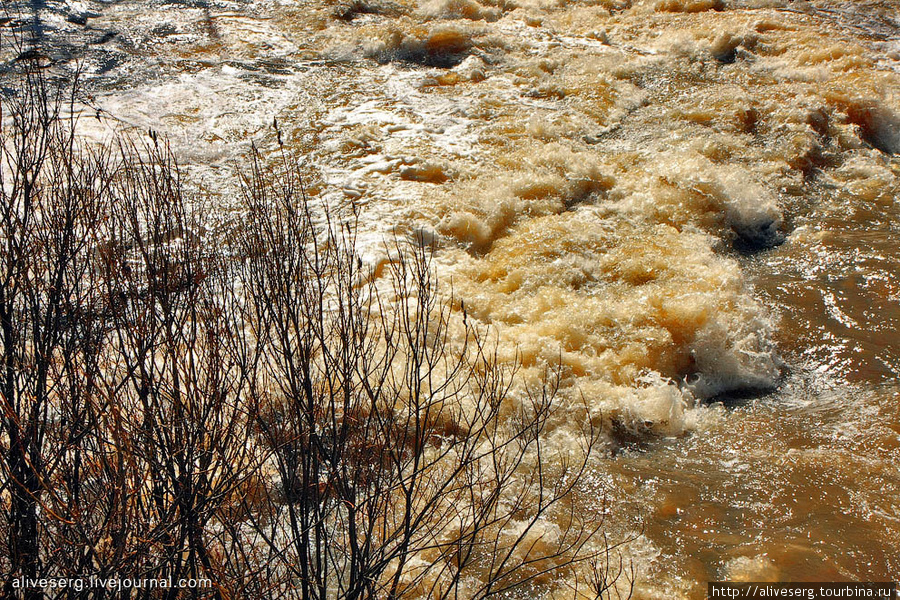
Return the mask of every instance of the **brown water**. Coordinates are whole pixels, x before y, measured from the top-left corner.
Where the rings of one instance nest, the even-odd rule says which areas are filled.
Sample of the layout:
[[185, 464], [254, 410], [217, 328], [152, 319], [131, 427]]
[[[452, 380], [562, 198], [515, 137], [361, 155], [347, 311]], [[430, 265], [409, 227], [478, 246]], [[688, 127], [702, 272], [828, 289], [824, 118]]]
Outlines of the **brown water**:
[[[100, 139], [116, 129], [159, 129], [171, 137], [194, 184], [221, 195], [222, 212], [228, 211], [234, 170], [250, 142], [274, 150], [273, 118], [277, 118], [289, 146], [305, 157], [312, 194], [333, 203], [355, 203], [362, 211], [366, 259], [375, 266], [386, 259], [380, 241], [389, 234], [421, 234], [436, 242], [438, 269], [474, 318], [496, 327], [509, 361], [518, 352], [527, 378], [562, 359], [564, 403], [586, 397], [591, 415], [604, 423], [609, 440], [584, 491], [609, 497], [611, 538], [636, 537], [623, 551], [636, 562], [639, 598], [703, 598], [706, 580], [896, 580], [900, 569], [900, 349], [897, 332], [900, 321], [900, 3], [890, 0], [851, 2], [759, 0], [428, 0], [229, 2], [84, 1], [36, 6], [26, 17], [41, 26], [48, 63], [68, 69], [80, 60], [93, 97], [83, 123]], [[573, 426], [561, 419], [549, 435], [556, 444], [572, 443]]]

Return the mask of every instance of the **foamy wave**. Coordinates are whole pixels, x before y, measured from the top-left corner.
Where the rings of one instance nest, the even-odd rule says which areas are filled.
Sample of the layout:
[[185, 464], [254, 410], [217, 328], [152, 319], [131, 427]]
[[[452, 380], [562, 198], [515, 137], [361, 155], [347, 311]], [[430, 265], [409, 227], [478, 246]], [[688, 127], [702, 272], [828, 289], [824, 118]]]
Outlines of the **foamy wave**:
[[429, 0], [421, 4], [418, 12], [422, 16], [429, 19], [461, 19], [494, 21], [500, 18], [501, 12], [498, 8], [485, 6], [473, 0]]
[[775, 387], [780, 373], [776, 349], [770, 340], [772, 327], [764, 309], [750, 298], [735, 263], [713, 253], [711, 236], [660, 225], [638, 224], [603, 216], [603, 208], [585, 206], [580, 210], [552, 214], [515, 224], [481, 258], [450, 252], [460, 264], [454, 277], [454, 288], [465, 301], [470, 316], [495, 325], [503, 339], [517, 348], [518, 358], [526, 369], [562, 362], [565, 384], [578, 390], [630, 435], [678, 435], [694, 427], [687, 411], [699, 401], [727, 391]]
[[704, 199], [712, 202], [713, 206], [723, 213], [725, 222], [742, 241], [757, 247], [771, 246], [783, 240], [780, 228], [784, 217], [774, 195], [756, 181], [751, 173], [739, 167], [716, 165], [701, 155], [685, 156], [681, 155], [675, 160], [667, 160], [659, 166], [661, 174], [681, 189], [698, 194]]
[[457, 23], [445, 23], [426, 28], [413, 27], [408, 30], [392, 27], [374, 31], [372, 36], [363, 36], [363, 54], [380, 62], [403, 61], [434, 67], [453, 67], [464, 60], [473, 46], [475, 37], [481, 32], [477, 28]]
[[721, 393], [736, 390], [770, 390], [776, 386], [781, 375], [781, 364], [771, 339], [772, 329], [770, 322], [762, 316], [758, 307], [752, 306], [745, 310], [745, 315], [750, 312], [749, 319], [738, 319], [718, 318], [699, 331], [690, 349], [697, 369], [696, 376], [687, 387], [700, 398], [709, 398]]

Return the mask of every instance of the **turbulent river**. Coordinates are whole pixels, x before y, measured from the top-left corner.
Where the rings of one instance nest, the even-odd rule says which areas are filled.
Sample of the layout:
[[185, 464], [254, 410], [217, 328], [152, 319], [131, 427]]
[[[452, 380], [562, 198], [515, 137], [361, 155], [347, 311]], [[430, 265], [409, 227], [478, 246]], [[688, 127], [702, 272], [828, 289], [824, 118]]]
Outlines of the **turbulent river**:
[[[386, 260], [381, 241], [395, 234], [433, 241], [438, 274], [465, 304], [469, 317], [494, 327], [507, 360], [520, 360], [525, 377], [562, 361], [561, 399], [602, 418], [606, 442], [586, 483], [588, 494], [607, 498], [606, 530], [637, 568], [637, 598], [704, 598], [707, 580], [896, 580], [900, 569], [900, 132], [900, 4], [895, 0], [440, 0], [264, 1], [184, 0], [34, 0], [6, 16], [3, 27], [38, 31], [40, 59], [49, 67], [80, 72], [90, 98], [81, 122], [99, 140], [119, 131], [156, 129], [170, 138], [192, 184], [220, 197], [223, 214], [230, 210], [235, 170], [251, 144], [273, 150], [276, 118], [288, 149], [302, 157], [311, 195], [360, 210], [364, 258], [376, 267]], [[578, 443], [564, 416], [547, 435], [552, 444]], [[0, 48], [4, 64], [16, 58], [16, 48]]]

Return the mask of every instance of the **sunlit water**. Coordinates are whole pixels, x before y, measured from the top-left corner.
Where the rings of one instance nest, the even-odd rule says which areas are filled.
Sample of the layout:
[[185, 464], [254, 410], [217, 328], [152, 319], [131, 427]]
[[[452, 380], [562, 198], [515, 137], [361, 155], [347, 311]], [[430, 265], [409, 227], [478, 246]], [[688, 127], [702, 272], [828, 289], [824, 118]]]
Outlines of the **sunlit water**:
[[[623, 551], [636, 562], [640, 598], [703, 598], [706, 580], [895, 580], [900, 572], [900, 344], [900, 204], [900, 4], [892, 1], [832, 2], [709, 0], [515, 0], [175, 2], [32, 2], [3, 26], [38, 28], [45, 65], [70, 72], [78, 66], [92, 96], [81, 122], [99, 140], [118, 130], [159, 130], [170, 137], [193, 184], [218, 196], [223, 215], [232, 207], [234, 173], [250, 143], [274, 151], [276, 118], [288, 148], [304, 157], [310, 193], [333, 204], [354, 203], [361, 211], [365, 257], [374, 267], [386, 259], [381, 242], [388, 235], [414, 236], [435, 242], [437, 269], [473, 318], [496, 327], [508, 360], [518, 355], [525, 378], [562, 361], [562, 403], [583, 397], [608, 436], [584, 491], [609, 497], [611, 539], [635, 538]], [[564, 441], [569, 423], [560, 418], [551, 439]], [[20, 50], [6, 46], [2, 59], [12, 61]]]

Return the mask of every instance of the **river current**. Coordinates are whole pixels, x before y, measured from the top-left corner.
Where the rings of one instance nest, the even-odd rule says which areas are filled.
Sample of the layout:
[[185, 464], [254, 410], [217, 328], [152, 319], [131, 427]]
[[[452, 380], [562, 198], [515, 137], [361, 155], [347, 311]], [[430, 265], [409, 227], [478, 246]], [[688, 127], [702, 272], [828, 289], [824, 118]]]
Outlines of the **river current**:
[[[895, 581], [900, 570], [900, 148], [900, 3], [893, 0], [355, 0], [349, 1], [41, 0], [11, 11], [3, 27], [37, 31], [42, 62], [70, 73], [78, 69], [90, 95], [81, 125], [100, 141], [117, 131], [159, 131], [170, 138], [192, 185], [217, 195], [223, 216], [232, 208], [234, 173], [251, 144], [274, 151], [276, 119], [288, 148], [302, 157], [311, 195], [333, 204], [353, 204], [360, 214], [364, 257], [377, 270], [389, 258], [381, 241], [396, 234], [434, 242], [436, 269], [472, 318], [495, 328], [505, 360], [519, 360], [523, 378], [538, 377], [546, 366], [562, 362], [561, 402], [571, 404], [546, 435], [553, 445], [578, 444], [567, 419], [595, 418], [605, 429], [605, 443], [585, 484], [585, 496], [607, 497], [607, 532], [637, 569], [637, 599], [704, 598], [707, 581]], [[16, 49], [0, 48], [4, 64], [14, 59]]]

